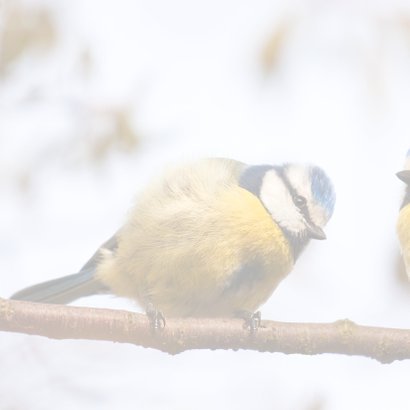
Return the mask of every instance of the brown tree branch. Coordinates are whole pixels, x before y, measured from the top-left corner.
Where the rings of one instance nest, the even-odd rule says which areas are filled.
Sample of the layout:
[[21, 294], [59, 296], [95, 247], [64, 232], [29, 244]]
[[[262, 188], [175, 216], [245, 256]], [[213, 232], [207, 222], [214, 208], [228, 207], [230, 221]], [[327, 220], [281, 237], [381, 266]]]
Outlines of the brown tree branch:
[[332, 323], [291, 323], [268, 321], [263, 321], [260, 329], [253, 335], [243, 327], [243, 321], [238, 319], [168, 319], [165, 328], [153, 333], [146, 315], [126, 311], [44, 304], [0, 299], [0, 331], [5, 331], [44, 336], [55, 339], [82, 339], [101, 340], [133, 344], [157, 349], [171, 354], [175, 354], [191, 349], [246, 349], [264, 352], [276, 352], [305, 354], [336, 353], [350, 355], [359, 355], [373, 358], [383, 363], [410, 358], [410, 330], [362, 326], [356, 324], [348, 320], [342, 320]]

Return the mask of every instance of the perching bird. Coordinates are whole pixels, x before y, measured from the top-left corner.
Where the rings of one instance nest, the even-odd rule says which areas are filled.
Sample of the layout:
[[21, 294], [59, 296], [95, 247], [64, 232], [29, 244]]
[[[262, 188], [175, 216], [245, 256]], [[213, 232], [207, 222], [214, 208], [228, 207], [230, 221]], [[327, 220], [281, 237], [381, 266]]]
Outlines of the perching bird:
[[407, 275], [410, 279], [410, 149], [407, 154], [404, 166], [404, 169], [396, 174], [402, 181], [406, 183], [406, 189], [404, 198], [401, 207], [397, 223], [397, 231], [399, 240], [404, 262]]
[[131, 211], [125, 224], [111, 239], [104, 243], [78, 273], [35, 285], [17, 292], [12, 299], [54, 303], [68, 303], [81, 297], [95, 294], [110, 293], [136, 300], [148, 313], [161, 312], [167, 317], [189, 316], [194, 317], [231, 317], [253, 312], [268, 299], [277, 286], [291, 270], [296, 260], [311, 238], [326, 239], [323, 229], [333, 212], [335, 197], [332, 183], [320, 167], [308, 165], [287, 164], [280, 166], [264, 165], [250, 166], [233, 159], [206, 159], [170, 170], [160, 179], [152, 183], [139, 199]]

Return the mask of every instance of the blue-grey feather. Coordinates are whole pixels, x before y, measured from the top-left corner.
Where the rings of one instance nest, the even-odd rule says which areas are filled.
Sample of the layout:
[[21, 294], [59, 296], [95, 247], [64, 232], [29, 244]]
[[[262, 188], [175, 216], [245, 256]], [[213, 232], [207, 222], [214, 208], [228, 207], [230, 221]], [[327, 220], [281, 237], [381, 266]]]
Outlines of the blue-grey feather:
[[410, 186], [406, 185], [405, 195], [402, 202], [400, 209], [404, 208], [406, 206], [410, 203]]
[[335, 202], [335, 194], [333, 186], [330, 180], [325, 173], [320, 167], [314, 166], [311, 169], [311, 189], [313, 197], [317, 203], [321, 205], [327, 212], [329, 218], [333, 213]]
[[48, 281], [23, 289], [12, 296], [11, 299], [46, 303], [63, 304], [68, 303], [79, 298], [96, 294], [109, 293], [107, 288], [97, 280], [94, 278], [94, 269], [88, 269], [75, 274], [70, 275]]
[[118, 246], [116, 234], [114, 235], [100, 247], [78, 273], [73, 274], [34, 285], [21, 290], [13, 295], [11, 299], [48, 303], [61, 304], [69, 303], [79, 298], [89, 296], [96, 294], [104, 294], [111, 293], [109, 289], [95, 278], [94, 274], [101, 259], [102, 255], [102, 250], [107, 250], [114, 252]]

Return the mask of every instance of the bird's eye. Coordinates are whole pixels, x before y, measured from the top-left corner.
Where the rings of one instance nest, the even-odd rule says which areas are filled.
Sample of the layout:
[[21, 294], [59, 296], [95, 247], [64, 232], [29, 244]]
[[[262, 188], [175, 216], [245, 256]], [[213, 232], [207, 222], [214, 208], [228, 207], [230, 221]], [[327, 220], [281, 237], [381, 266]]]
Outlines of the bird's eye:
[[294, 198], [294, 202], [295, 204], [298, 208], [302, 208], [306, 206], [306, 198], [300, 195], [296, 195]]

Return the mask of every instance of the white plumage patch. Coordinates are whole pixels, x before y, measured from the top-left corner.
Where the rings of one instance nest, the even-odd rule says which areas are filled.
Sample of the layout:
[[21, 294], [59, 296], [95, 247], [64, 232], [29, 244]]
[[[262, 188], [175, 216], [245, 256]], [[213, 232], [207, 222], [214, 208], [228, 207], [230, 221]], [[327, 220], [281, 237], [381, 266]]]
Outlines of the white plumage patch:
[[312, 221], [316, 226], [324, 227], [328, 221], [329, 216], [324, 208], [314, 200], [311, 188], [312, 184], [311, 177], [311, 167], [307, 166], [293, 164], [286, 167], [285, 174], [292, 186], [298, 194], [306, 198], [309, 214]]
[[265, 175], [262, 182], [260, 193], [260, 198], [272, 217], [281, 227], [285, 228], [291, 232], [296, 234], [306, 229], [303, 216], [293, 202], [292, 196], [282, 178], [277, 173], [275, 170], [270, 170]]
[[[329, 216], [326, 211], [320, 204], [316, 202], [312, 193], [311, 167], [303, 165], [292, 164], [284, 166], [283, 176], [279, 174], [277, 170], [273, 169], [267, 172], [263, 179], [260, 192], [260, 198], [274, 219], [281, 227], [298, 236], [303, 236], [306, 231], [306, 221], [302, 211], [294, 203], [293, 195], [303, 196], [306, 200], [306, 205], [311, 222], [320, 227], [324, 227], [328, 220]], [[286, 183], [283, 178], [287, 179]]]

